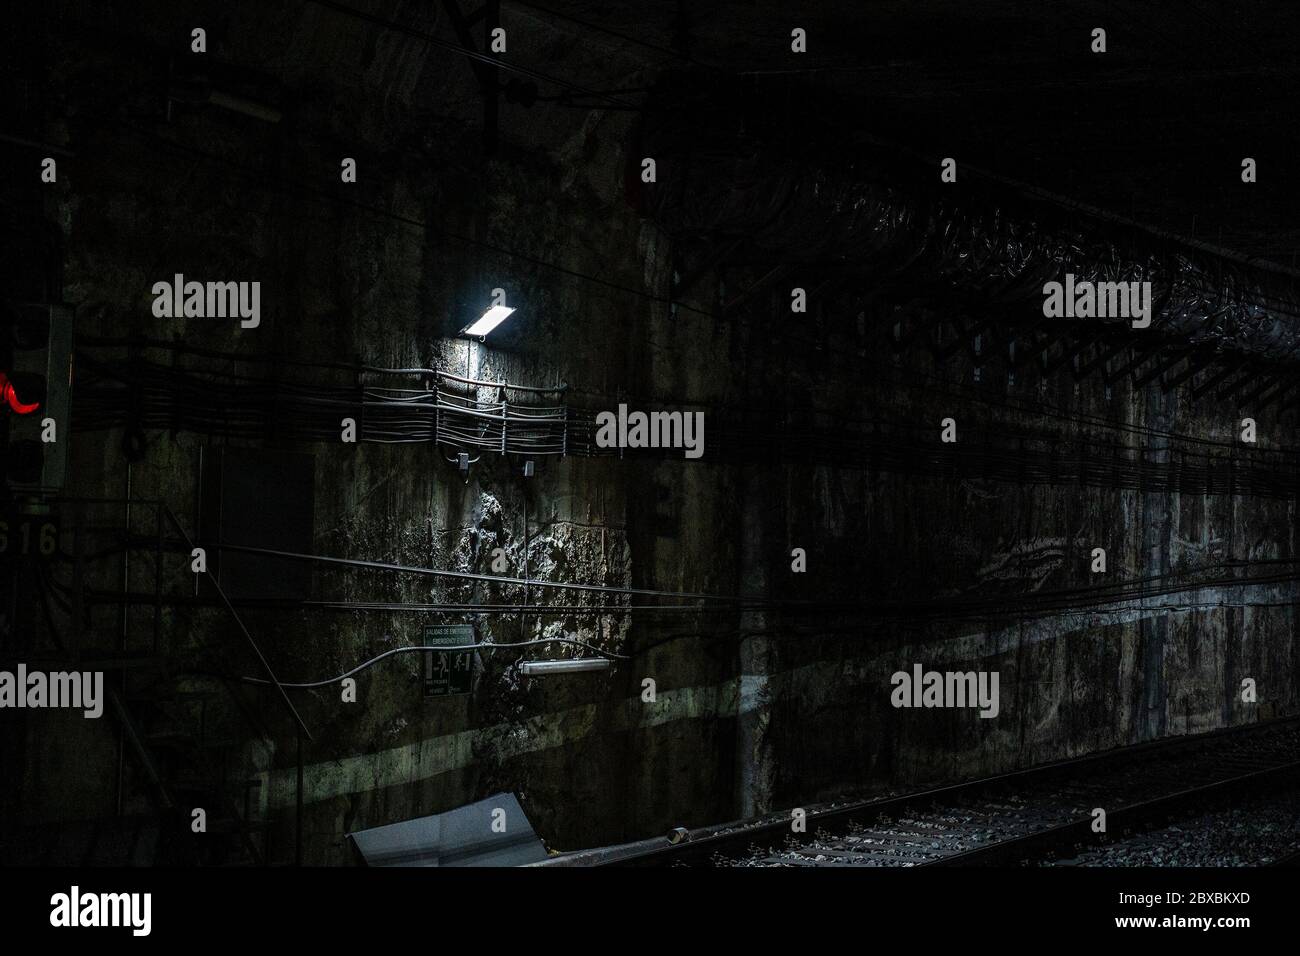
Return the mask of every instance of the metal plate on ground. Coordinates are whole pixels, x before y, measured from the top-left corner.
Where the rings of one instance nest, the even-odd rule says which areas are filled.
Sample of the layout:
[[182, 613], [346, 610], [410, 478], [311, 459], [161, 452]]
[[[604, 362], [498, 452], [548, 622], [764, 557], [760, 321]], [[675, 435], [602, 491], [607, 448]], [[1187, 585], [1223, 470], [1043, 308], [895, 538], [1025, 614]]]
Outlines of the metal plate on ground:
[[435, 867], [458, 866], [520, 866], [547, 859], [547, 851], [533, 830], [515, 796], [503, 793], [451, 811], [347, 834], [367, 866]]

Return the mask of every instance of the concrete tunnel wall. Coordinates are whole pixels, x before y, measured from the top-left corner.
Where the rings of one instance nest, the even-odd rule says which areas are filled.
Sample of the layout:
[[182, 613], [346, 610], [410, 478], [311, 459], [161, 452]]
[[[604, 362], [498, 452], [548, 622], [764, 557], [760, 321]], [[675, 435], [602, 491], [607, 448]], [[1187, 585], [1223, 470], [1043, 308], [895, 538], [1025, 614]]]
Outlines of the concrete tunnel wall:
[[[988, 773], [1168, 734], [1204, 731], [1298, 710], [1294, 591], [1277, 588], [1277, 608], [1145, 609], [990, 626], [919, 624], [737, 643], [736, 633], [774, 623], [755, 617], [657, 623], [645, 618], [487, 620], [481, 636], [497, 642], [564, 632], [621, 652], [685, 632], [605, 674], [525, 681], [506, 655], [486, 655], [470, 697], [423, 700], [413, 656], [363, 674], [358, 704], [342, 704], [333, 688], [294, 696], [318, 741], [306, 748], [307, 863], [345, 862], [344, 832], [449, 809], [503, 789], [517, 792], [535, 828], [556, 849], [625, 840], [833, 796]], [[287, 190], [232, 188], [229, 168], [69, 118], [79, 138], [99, 145], [56, 212], [66, 235], [65, 299], [78, 304], [81, 334], [183, 336], [188, 345], [392, 366], [441, 364], [524, 385], [569, 384], [573, 401], [610, 408], [623, 396], [651, 405], [761, 405], [780, 392], [800, 411], [861, 415], [932, 429], [952, 414], [962, 431], [1026, 423], [1072, 437], [1070, 427], [969, 404], [871, 372], [881, 364], [919, 375], [937, 371], [925, 354], [886, 355], [872, 306], [816, 344], [787, 329], [770, 349], [765, 326], [702, 316], [499, 256], [422, 228]], [[1013, 583], [1036, 589], [1086, 585], [1091, 547], [1106, 547], [1110, 574], [1128, 579], [1213, 559], [1294, 556], [1294, 501], [920, 477], [825, 465], [725, 463], [681, 460], [547, 459], [527, 483], [512, 464], [486, 455], [463, 481], [438, 447], [319, 444], [294, 446], [315, 455], [314, 549], [322, 554], [487, 573], [492, 547], [505, 546], [513, 573], [521, 569], [524, 497], [530, 522], [529, 572], [540, 579], [725, 594], [943, 596]], [[615, 115], [580, 130], [549, 153], [510, 149], [479, 169], [471, 131], [448, 129], [417, 158], [399, 149], [378, 102], [358, 94], [343, 113], [312, 116], [321, 156], [332, 157], [342, 136], [367, 143], [373, 158], [363, 165], [368, 204], [457, 233], [494, 237], [562, 266], [661, 295], [672, 271], [671, 244], [622, 200], [627, 126]], [[21, 800], [28, 824], [96, 816], [111, 808], [116, 756], [110, 721], [70, 721], [61, 739], [27, 728]], [[419, 641], [421, 615], [262, 611], [245, 616], [284, 679], [326, 677], [392, 646]], [[1241, 414], [1224, 403], [1061, 377], [1005, 383], [1005, 396], [1051, 400], [1072, 412], [1233, 441]], [[153, 318], [148, 288], [176, 272], [260, 278], [264, 291], [262, 327], [248, 331]], [[1001, 715], [989, 721], [970, 711], [893, 710], [888, 677], [915, 662], [1002, 671]], [[199, 449], [221, 441], [183, 432], [151, 435], [143, 459], [130, 466], [131, 494], [166, 499], [182, 517], [194, 513]], [[262, 129], [234, 122], [187, 128], [214, 153], [291, 178], [331, 171], [331, 163], [268, 143]], [[244, 753], [283, 853], [289, 852], [294, 794], [293, 736], [280, 721], [273, 749], [248, 741]], [[119, 496], [128, 480], [119, 431], [75, 434], [68, 493]], [[318, 572], [317, 592], [354, 600], [435, 601], [470, 594], [418, 580]], [[521, 306], [517, 322], [472, 355], [454, 332], [497, 285]], [[180, 661], [201, 635], [223, 647], [236, 640], [221, 612], [168, 609], [165, 647]], [[162, 182], [179, 195], [209, 197], [199, 222], [143, 187]], [[1294, 442], [1294, 416], [1260, 419], [1261, 444]], [[116, 621], [106, 609], [90, 641], [112, 647]], [[128, 808], [148, 805], [142, 781], [128, 768]], [[1241, 678], [1258, 679], [1260, 704], [1241, 703]], [[809, 572], [790, 574], [791, 548], [807, 548]], [[969, 382], [973, 369], [958, 359], [943, 372]], [[151, 587], [148, 562], [138, 561], [132, 584]], [[656, 680], [657, 702], [640, 701], [642, 678]], [[303, 283], [302, 275], [331, 275], [327, 286]]]

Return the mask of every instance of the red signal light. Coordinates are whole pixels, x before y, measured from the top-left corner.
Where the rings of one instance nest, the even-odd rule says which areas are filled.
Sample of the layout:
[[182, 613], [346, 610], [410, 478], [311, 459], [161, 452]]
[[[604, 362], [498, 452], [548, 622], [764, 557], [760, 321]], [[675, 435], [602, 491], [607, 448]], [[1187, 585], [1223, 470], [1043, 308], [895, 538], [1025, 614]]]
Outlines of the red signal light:
[[40, 406], [39, 402], [26, 404], [21, 401], [13, 385], [5, 374], [0, 371], [0, 396], [12, 411], [20, 415], [26, 415], [35, 412]]

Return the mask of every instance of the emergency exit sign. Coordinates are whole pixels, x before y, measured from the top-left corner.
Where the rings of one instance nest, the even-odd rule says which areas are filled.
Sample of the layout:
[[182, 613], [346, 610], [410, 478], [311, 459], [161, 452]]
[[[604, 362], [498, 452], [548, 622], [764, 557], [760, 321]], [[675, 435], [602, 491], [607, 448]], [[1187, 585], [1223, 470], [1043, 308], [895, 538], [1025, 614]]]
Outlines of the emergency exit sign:
[[[437, 697], [470, 694], [473, 668], [473, 650], [443, 651], [430, 650], [426, 653], [424, 689], [425, 697]], [[473, 625], [432, 625], [425, 628], [424, 645], [430, 647], [459, 647], [476, 643]]]

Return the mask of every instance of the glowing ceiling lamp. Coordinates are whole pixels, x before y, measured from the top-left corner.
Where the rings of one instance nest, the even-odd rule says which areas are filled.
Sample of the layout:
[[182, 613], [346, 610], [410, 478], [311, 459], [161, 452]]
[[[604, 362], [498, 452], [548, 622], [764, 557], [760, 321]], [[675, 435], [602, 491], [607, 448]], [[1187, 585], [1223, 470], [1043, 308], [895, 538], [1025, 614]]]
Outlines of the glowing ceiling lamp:
[[516, 311], [513, 307], [497, 305], [491, 307], [477, 320], [461, 330], [461, 335], [474, 336], [483, 338]]

